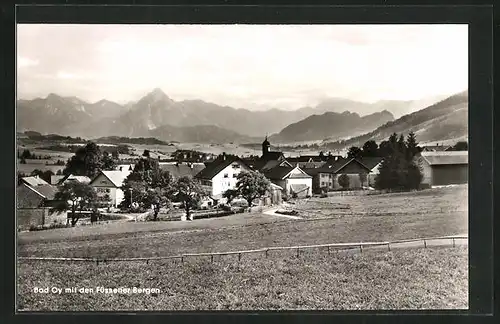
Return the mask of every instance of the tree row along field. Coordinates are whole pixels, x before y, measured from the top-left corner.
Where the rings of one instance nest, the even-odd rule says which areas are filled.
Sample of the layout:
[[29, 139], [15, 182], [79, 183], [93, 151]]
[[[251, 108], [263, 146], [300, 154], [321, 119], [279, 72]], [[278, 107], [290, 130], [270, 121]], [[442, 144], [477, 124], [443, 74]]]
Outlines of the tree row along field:
[[[383, 252], [367, 251], [361, 254], [332, 254], [305, 252], [298, 257], [291, 255], [274, 256], [269, 258], [245, 256], [240, 261], [234, 256], [221, 258], [212, 262], [201, 258], [178, 261], [133, 262], [99, 263], [58, 263], [38, 261], [20, 262], [18, 266], [19, 299], [19, 310], [75, 311], [192, 310], [255, 310], [262, 309], [277, 310], [282, 309], [303, 310], [412, 309], [467, 309], [468, 303], [467, 247], [447, 248], [406, 249]], [[33, 293], [35, 287], [55, 287], [64, 288], [72, 287], [85, 288], [107, 287], [112, 288], [144, 288], [157, 289], [155, 293], [145, 294], [64, 293], [60, 294]]]

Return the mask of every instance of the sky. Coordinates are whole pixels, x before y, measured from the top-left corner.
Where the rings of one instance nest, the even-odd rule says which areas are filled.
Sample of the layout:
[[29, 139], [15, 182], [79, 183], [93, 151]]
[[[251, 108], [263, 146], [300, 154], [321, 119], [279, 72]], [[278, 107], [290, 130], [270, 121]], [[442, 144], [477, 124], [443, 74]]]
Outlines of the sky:
[[198, 99], [238, 108], [259, 109], [275, 108], [292, 109], [314, 105], [326, 98], [343, 98], [367, 102], [382, 100], [416, 100], [453, 94], [468, 89], [468, 25], [75, 25], [17, 24], [17, 96], [21, 99], [44, 97], [51, 93], [67, 96], [75, 96], [90, 102], [106, 99], [122, 103], [137, 100], [155, 88], [160, 88], [173, 100]]

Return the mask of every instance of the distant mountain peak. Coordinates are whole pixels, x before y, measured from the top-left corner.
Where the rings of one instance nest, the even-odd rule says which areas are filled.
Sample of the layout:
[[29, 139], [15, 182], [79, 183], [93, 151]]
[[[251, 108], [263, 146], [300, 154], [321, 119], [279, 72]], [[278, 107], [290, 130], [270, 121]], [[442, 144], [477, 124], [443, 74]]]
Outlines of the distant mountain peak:
[[54, 93], [49, 93], [46, 98], [48, 100], [59, 99], [63, 98], [62, 97]]
[[155, 102], [157, 101], [170, 100], [171, 100], [160, 88], [156, 88], [146, 95], [146, 97]]

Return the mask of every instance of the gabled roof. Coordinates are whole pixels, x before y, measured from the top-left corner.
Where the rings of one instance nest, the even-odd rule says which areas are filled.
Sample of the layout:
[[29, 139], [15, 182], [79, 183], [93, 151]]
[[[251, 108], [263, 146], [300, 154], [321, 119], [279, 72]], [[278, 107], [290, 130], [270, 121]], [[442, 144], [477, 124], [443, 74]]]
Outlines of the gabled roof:
[[439, 152], [422, 152], [420, 153], [423, 159], [430, 165], [451, 165], [468, 164], [468, 151], [443, 151]]
[[188, 176], [193, 177], [206, 168], [205, 163], [163, 163], [165, 164], [160, 163], [160, 169], [164, 171], [168, 171], [173, 178], [177, 179], [184, 176]]
[[248, 167], [240, 158], [233, 156], [229, 156], [225, 157], [220, 157], [209, 164], [202, 170], [197, 174], [196, 173], [195, 178], [210, 180], [218, 174], [224, 169], [232, 163], [237, 162], [247, 167]]
[[453, 147], [452, 146], [446, 145], [430, 145], [426, 146], [423, 146], [422, 149], [424, 151], [433, 152], [437, 152], [446, 151]]
[[124, 181], [128, 176], [130, 173], [119, 171], [114, 170], [112, 171], [101, 171], [101, 173], [113, 183], [114, 186], [118, 188], [122, 186]]
[[91, 182], [91, 180], [89, 177], [85, 176], [81, 176], [71, 175], [73, 174], [65, 176], [63, 179], [62, 178], [59, 182], [59, 184], [62, 184], [67, 181], [77, 181], [81, 183], [85, 183], [87, 184]]
[[54, 200], [56, 194], [58, 190], [57, 187], [49, 184], [45, 185], [40, 185], [35, 188], [34, 189], [44, 196], [45, 199], [50, 200]]
[[263, 171], [264, 176], [272, 180], [280, 180], [282, 179], [291, 172], [294, 168], [292, 167], [281, 166], [277, 166], [277, 167]]
[[[352, 163], [356, 163], [368, 171], [372, 171], [370, 170], [373, 169], [366, 165], [360, 160], [354, 159], [339, 158], [335, 161], [331, 161], [318, 168], [306, 168], [304, 171], [310, 175], [313, 176], [319, 173], [338, 173], [342, 171], [346, 167]], [[376, 162], [375, 159], [369, 161], [370, 165]]]
[[287, 177], [293, 170], [297, 169], [301, 171], [304, 175], [304, 176], [309, 178], [311, 176], [303, 170], [298, 167], [278, 166], [277, 167], [267, 170], [263, 171], [264, 176], [272, 180], [281, 180]]
[[32, 187], [36, 187], [40, 185], [45, 185], [50, 184], [38, 176], [28, 176], [30, 177], [25, 177], [21, 178], [21, 181]]
[[282, 157], [284, 157], [283, 153], [278, 151], [270, 151], [261, 157], [262, 160], [270, 161], [268, 160], [278, 160]]
[[383, 158], [381, 157], [366, 157], [362, 158], [358, 158], [357, 160], [367, 167], [371, 170], [377, 166], [378, 164], [382, 162]]
[[302, 156], [294, 157], [290, 157], [286, 158], [290, 163], [305, 162], [319, 162], [326, 161], [327, 157], [328, 156], [324, 156], [322, 157], [318, 155], [300, 155]]
[[349, 161], [336, 170], [336, 173], [340, 173], [343, 170], [350, 165], [354, 164], [353, 163], [357, 164], [362, 167], [362, 168], [367, 170], [369, 172], [372, 170], [358, 160], [354, 158], [351, 159], [349, 159]]
[[19, 186], [17, 191], [20, 201], [27, 198], [25, 194], [23, 194], [23, 189], [27, 189], [34, 193], [38, 196], [44, 199], [49, 200], [54, 200], [56, 192], [57, 194], [58, 188], [49, 184], [41, 185], [40, 185], [33, 187], [24, 183]]
[[127, 178], [130, 173], [131, 172], [126, 172], [117, 170], [113, 170], [111, 171], [100, 171], [100, 172], [89, 184], [91, 185], [98, 179], [101, 174], [109, 180], [116, 188], [120, 188], [123, 184], [124, 180]]

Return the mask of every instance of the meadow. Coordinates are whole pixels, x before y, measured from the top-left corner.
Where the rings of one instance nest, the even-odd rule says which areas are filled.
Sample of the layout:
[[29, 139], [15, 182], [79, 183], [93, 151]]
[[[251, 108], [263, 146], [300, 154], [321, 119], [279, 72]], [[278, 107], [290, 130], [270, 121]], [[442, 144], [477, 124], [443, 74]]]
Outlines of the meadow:
[[[64, 309], [90, 310], [239, 309], [393, 309], [418, 308], [467, 308], [467, 247], [434, 247], [426, 249], [406, 249], [387, 251], [371, 251], [358, 255], [341, 253], [329, 255], [323, 252], [303, 252], [298, 259], [295, 254], [275, 253], [268, 258], [245, 256], [239, 261], [234, 255], [217, 259], [212, 263], [204, 257], [181, 263], [177, 261], [129, 262], [91, 263], [72, 263], [20, 260], [18, 265], [20, 302], [23, 309], [51, 310]], [[351, 242], [388, 241], [416, 238], [468, 234], [467, 198], [467, 186], [460, 187], [431, 189], [418, 192], [364, 196], [315, 198], [292, 207], [302, 206], [301, 217], [307, 209], [316, 210], [317, 217], [305, 217], [299, 220], [256, 212], [190, 222], [134, 222], [120, 221], [108, 224], [22, 233], [18, 234], [18, 255], [45, 257], [86, 257], [104, 259], [124, 257], [150, 257], [202, 252], [224, 252], [278, 246], [288, 246]], [[159, 288], [161, 293], [154, 295], [100, 295], [42, 296], [33, 293], [32, 288], [48, 285], [63, 286], [146, 287]], [[344, 205], [343, 209], [320, 208], [322, 203]]]
[[[245, 257], [238, 261], [233, 258], [210, 261], [202, 259], [187, 260], [182, 263], [169, 261], [141, 262], [119, 262], [103, 264], [87, 263], [60, 263], [56, 264], [40, 261], [32, 261], [19, 264], [18, 286], [19, 290], [18, 309], [28, 311], [76, 311], [191, 310], [368, 310], [423, 309], [468, 309], [468, 265], [467, 249], [463, 247], [394, 250], [390, 252], [366, 252], [362, 254], [325, 254], [305, 253], [298, 257], [293, 256], [262, 258]], [[94, 293], [82, 293], [42, 294], [33, 292], [35, 287], [94, 288]], [[97, 287], [118, 288], [147, 288], [160, 290], [153, 293], [137, 293], [113, 294], [97, 292]]]

